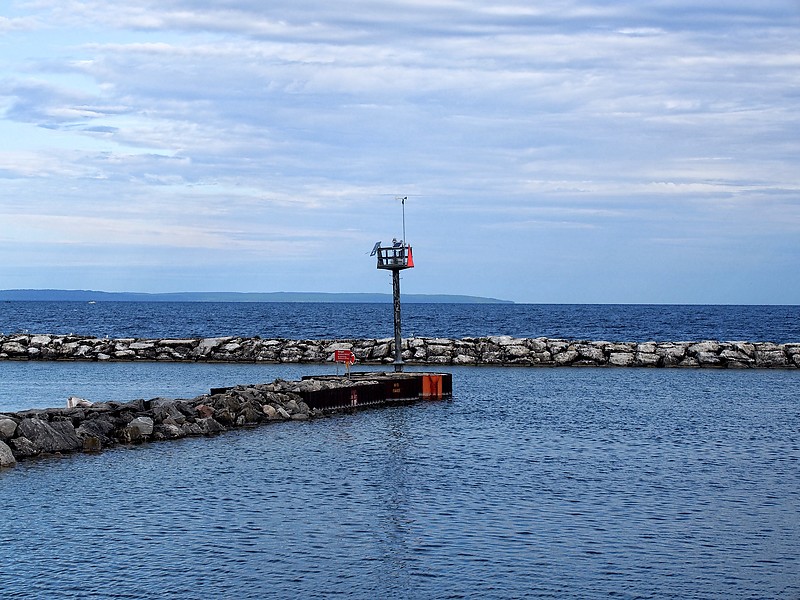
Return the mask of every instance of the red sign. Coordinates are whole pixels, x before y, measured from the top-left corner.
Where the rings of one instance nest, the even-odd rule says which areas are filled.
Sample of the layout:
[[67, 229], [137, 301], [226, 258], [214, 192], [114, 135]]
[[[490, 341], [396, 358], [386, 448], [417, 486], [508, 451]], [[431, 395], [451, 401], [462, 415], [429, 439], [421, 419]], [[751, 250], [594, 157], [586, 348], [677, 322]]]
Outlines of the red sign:
[[334, 361], [349, 364], [351, 365], [355, 363], [355, 357], [352, 351], [348, 350], [335, 350], [334, 355]]

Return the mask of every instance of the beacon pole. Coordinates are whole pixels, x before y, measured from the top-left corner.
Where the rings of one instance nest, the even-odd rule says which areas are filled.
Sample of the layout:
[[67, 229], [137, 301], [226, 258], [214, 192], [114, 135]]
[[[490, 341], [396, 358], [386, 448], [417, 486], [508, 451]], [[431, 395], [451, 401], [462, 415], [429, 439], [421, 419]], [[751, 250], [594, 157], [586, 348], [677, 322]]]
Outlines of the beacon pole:
[[395, 349], [394, 372], [403, 372], [401, 325], [400, 275], [401, 270], [414, 267], [413, 258], [411, 258], [411, 248], [405, 241], [405, 221], [404, 204], [407, 197], [397, 197], [402, 202], [403, 238], [399, 244], [388, 247], [381, 246], [381, 242], [377, 242], [373, 250], [373, 254], [377, 253], [377, 269], [392, 270], [393, 302], [394, 339]]
[[401, 313], [400, 290], [400, 269], [392, 269], [393, 295], [394, 334], [395, 340], [395, 349], [394, 372], [403, 372], [402, 346], [401, 333]]

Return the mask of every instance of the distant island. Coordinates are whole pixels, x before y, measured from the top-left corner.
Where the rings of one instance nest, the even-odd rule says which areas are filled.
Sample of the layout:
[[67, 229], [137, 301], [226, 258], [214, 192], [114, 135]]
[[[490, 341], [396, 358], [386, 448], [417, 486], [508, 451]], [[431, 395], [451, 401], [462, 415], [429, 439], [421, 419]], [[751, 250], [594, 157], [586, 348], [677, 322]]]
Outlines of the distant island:
[[[85, 290], [31, 289], [14, 289], [12, 290], [0, 290], [0, 301], [63, 301], [86, 302], [272, 302], [365, 303], [379, 303], [392, 302], [392, 295], [383, 293], [333, 293], [311, 292], [201, 292], [149, 293], [127, 292], [109, 292]], [[480, 296], [440, 294], [402, 294], [402, 301], [408, 303], [512, 304], [512, 301]]]

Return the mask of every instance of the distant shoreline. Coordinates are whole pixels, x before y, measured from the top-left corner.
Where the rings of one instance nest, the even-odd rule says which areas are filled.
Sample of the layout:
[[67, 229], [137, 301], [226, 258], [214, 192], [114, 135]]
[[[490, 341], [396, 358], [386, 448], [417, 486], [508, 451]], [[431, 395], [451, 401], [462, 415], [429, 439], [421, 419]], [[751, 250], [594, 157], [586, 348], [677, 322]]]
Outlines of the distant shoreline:
[[[306, 292], [189, 292], [163, 293], [109, 292], [86, 290], [31, 289], [0, 290], [0, 301], [99, 302], [240, 302], [244, 303], [265, 302], [348, 303], [392, 303], [392, 295], [383, 293], [340, 293]], [[513, 301], [479, 296], [440, 294], [402, 294], [403, 301], [409, 303], [505, 304], [513, 304]]]

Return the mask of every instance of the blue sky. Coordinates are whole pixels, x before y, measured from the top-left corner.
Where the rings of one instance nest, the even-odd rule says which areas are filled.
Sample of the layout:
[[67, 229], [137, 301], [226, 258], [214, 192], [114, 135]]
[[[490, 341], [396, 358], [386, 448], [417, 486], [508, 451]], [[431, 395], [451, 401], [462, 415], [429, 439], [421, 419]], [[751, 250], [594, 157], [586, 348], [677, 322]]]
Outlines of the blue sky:
[[11, 0], [0, 13], [0, 288], [94, 289], [112, 291], [261, 291], [390, 292], [390, 277], [367, 256], [375, 241], [402, 236], [400, 196], [406, 196], [406, 230], [417, 267], [403, 274], [403, 292], [485, 295], [523, 302], [800, 303], [800, 1], [674, 0], [630, 1], [412, 0], [277, 1], [244, 0]]

